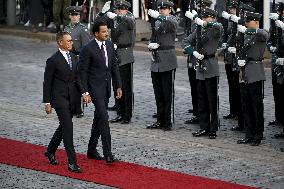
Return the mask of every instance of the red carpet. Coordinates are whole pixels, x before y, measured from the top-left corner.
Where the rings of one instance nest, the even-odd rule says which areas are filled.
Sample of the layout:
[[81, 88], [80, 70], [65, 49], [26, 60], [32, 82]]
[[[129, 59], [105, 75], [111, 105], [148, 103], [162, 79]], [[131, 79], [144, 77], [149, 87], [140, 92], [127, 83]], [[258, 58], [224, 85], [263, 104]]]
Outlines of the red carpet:
[[67, 170], [66, 159], [66, 155], [64, 150], [58, 150], [56, 156], [60, 163], [58, 166], [53, 166], [49, 164], [47, 159], [43, 154], [46, 148], [42, 146], [21, 142], [4, 138], [0, 138], [0, 163], [16, 166], [29, 169], [36, 170], [77, 179], [120, 188], [133, 188], [137, 189], [142, 188], [163, 188], [161, 189], [169, 188], [182, 189], [186, 188], [197, 189], [251, 189], [255, 187], [244, 186], [227, 182], [195, 176], [185, 174], [176, 172], [153, 168], [125, 162], [118, 162], [112, 165], [106, 165], [105, 161], [88, 160], [84, 154], [77, 154], [78, 162], [84, 172], [80, 174], [71, 173]]

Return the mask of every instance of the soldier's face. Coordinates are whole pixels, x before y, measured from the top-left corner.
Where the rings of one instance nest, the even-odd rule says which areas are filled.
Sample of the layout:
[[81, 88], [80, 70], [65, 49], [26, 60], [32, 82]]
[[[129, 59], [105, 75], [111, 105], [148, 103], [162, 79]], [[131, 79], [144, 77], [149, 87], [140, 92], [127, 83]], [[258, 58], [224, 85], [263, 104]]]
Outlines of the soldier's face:
[[63, 36], [62, 40], [60, 40], [58, 44], [59, 44], [60, 49], [67, 51], [73, 50], [72, 49], [73, 44], [72, 37], [68, 34], [67, 34]]
[[76, 13], [71, 13], [73, 14], [69, 14], [70, 21], [73, 23], [78, 23], [80, 20], [80, 14]]
[[116, 14], [121, 15], [126, 15], [128, 12], [128, 10], [124, 8], [121, 7], [120, 9], [120, 7], [116, 9]]
[[95, 32], [95, 37], [100, 41], [106, 41], [108, 38], [109, 37], [108, 30], [107, 26], [100, 26], [100, 28], [99, 32]]
[[229, 8], [230, 14], [236, 15], [236, 8], [231, 8], [230, 9]]
[[245, 24], [247, 28], [251, 29], [255, 29], [259, 28], [259, 21], [255, 21], [253, 20], [251, 21], [245, 23]]
[[169, 16], [171, 12], [171, 9], [166, 7], [161, 7], [159, 10], [159, 12], [160, 14], [165, 16]]

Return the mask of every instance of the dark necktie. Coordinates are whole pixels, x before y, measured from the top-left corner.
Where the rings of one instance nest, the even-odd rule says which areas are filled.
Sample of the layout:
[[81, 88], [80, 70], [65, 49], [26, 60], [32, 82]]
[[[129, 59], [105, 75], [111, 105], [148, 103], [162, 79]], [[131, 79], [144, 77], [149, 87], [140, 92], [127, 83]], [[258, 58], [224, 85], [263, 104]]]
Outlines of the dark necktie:
[[71, 71], [72, 69], [72, 60], [70, 55], [68, 51], [66, 54], [67, 54], [68, 62], [70, 69]]
[[106, 59], [105, 55], [104, 44], [102, 43], [100, 48], [104, 62], [105, 66], [106, 64]]

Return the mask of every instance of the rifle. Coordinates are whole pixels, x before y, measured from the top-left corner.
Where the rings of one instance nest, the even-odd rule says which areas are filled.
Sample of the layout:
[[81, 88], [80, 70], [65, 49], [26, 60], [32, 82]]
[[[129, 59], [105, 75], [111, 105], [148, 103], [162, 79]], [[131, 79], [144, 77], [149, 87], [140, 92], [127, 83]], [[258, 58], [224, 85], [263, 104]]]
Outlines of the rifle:
[[[284, 31], [280, 28], [277, 28], [277, 30], [275, 30], [276, 33], [274, 37], [276, 38], [274, 38], [276, 41], [276, 50], [277, 48], [276, 52], [276, 56], [279, 57], [283, 56], [283, 53], [280, 52], [284, 50], [280, 49], [281, 47], [283, 32]], [[284, 74], [284, 69], [283, 65], [276, 65], [276, 66], [273, 71], [274, 71], [277, 76], [280, 76]], [[283, 14], [284, 6], [282, 2], [280, 3], [279, 1], [279, 20], [282, 20], [283, 18]], [[275, 20], [274, 23], [275, 25]]]
[[[226, 22], [224, 22], [223, 30], [224, 29], [223, 43], [226, 43], [228, 40], [228, 31], [229, 21], [230, 23], [229, 18], [227, 21], [226, 19]], [[226, 11], [229, 12], [229, 8], [228, 8], [230, 4], [230, 0], [227, 0], [226, 5]]]
[[[157, 41], [155, 26], [156, 18], [155, 20], [152, 16], [151, 18], [151, 35], [150, 42], [152, 43], [156, 43]], [[152, 59], [155, 63], [156, 62], [158, 61], [157, 50], [152, 50], [154, 49], [150, 50], [152, 54]], [[153, 10], [157, 10], [157, 0], [152, 0], [152, 8]]]
[[[199, 25], [195, 26], [197, 27], [196, 30], [197, 37], [196, 38], [196, 51], [200, 53], [201, 53], [201, 47], [202, 49], [201, 43], [202, 27]], [[206, 70], [206, 67], [202, 64], [202, 60], [197, 59], [196, 62], [196, 66], [198, 66], [198, 69], [201, 70]], [[202, 3], [200, 1], [199, 6], [198, 15], [201, 16], [202, 7]]]
[[[192, 27], [192, 20], [188, 18], [185, 16], [186, 26], [186, 36], [187, 36], [191, 33]], [[194, 0], [190, 0], [189, 7], [188, 7], [191, 12], [194, 10], [195, 10], [195, 4]], [[187, 59], [187, 61], [188, 67], [192, 67], [192, 63], [190, 63], [190, 57], [188, 54]]]

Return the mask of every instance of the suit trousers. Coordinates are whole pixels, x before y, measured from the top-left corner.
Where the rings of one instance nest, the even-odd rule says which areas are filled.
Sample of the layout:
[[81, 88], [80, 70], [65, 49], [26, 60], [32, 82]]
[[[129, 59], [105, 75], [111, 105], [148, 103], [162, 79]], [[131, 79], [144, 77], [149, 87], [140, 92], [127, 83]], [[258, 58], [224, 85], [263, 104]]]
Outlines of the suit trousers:
[[241, 108], [240, 103], [240, 93], [239, 76], [239, 72], [235, 71], [232, 71], [232, 65], [230, 64], [225, 64], [225, 68], [228, 82], [229, 90], [229, 98], [230, 110], [230, 114], [237, 115], [239, 114]]
[[244, 112], [244, 118], [246, 133], [246, 138], [251, 138], [256, 140], [260, 140], [263, 138], [264, 124], [264, 118], [263, 95], [263, 81], [257, 81], [257, 82], [246, 84], [241, 84], [241, 93], [243, 101], [242, 105], [242, 109]]
[[92, 97], [93, 102], [95, 107], [93, 122], [91, 132], [91, 136], [89, 140], [88, 147], [88, 153], [95, 153], [98, 142], [99, 137], [101, 137], [104, 157], [112, 155], [111, 152], [111, 138], [110, 129], [109, 125], [107, 108], [109, 100], [107, 96], [107, 87], [101, 97], [96, 98]]
[[205, 80], [197, 80], [198, 103], [200, 129], [201, 128], [202, 130], [206, 130], [210, 132], [213, 132], [218, 130], [219, 123], [218, 110], [218, 77], [214, 77], [210, 78], [206, 78]]
[[188, 68], [189, 84], [190, 82], [191, 92], [192, 102], [193, 112], [193, 116], [198, 116], [198, 102], [197, 87], [196, 70], [192, 67], [193, 68]]
[[129, 63], [119, 67], [120, 75], [122, 83], [122, 97], [116, 101], [118, 106], [117, 109], [117, 114], [121, 116], [125, 120], [130, 120], [132, 116], [132, 100], [133, 94], [132, 83], [133, 85], [132, 79], [133, 81], [132, 74], [132, 69], [133, 63]]
[[55, 110], [57, 114], [59, 121], [59, 126], [56, 130], [48, 146], [47, 151], [50, 153], [56, 154], [55, 153], [63, 138], [63, 142], [67, 155], [69, 164], [73, 164], [76, 163], [76, 155], [73, 142], [73, 128], [72, 115], [71, 110], [66, 108], [67, 109], [61, 108], [63, 109], [56, 108]]
[[282, 105], [281, 107], [281, 103], [283, 96], [281, 96], [281, 89], [282, 91], [281, 87], [281, 85], [283, 89], [283, 84], [281, 84], [277, 83], [277, 77], [276, 73], [272, 70], [272, 78], [273, 94], [275, 106], [275, 118], [277, 121], [281, 121], [280, 120], [282, 116], [281, 114], [284, 110]]
[[162, 123], [165, 127], [171, 125], [171, 109], [173, 90], [173, 86], [175, 70], [169, 70], [171, 71], [161, 72], [151, 72], [151, 75], [152, 81], [155, 97], [157, 109], [157, 121]]

